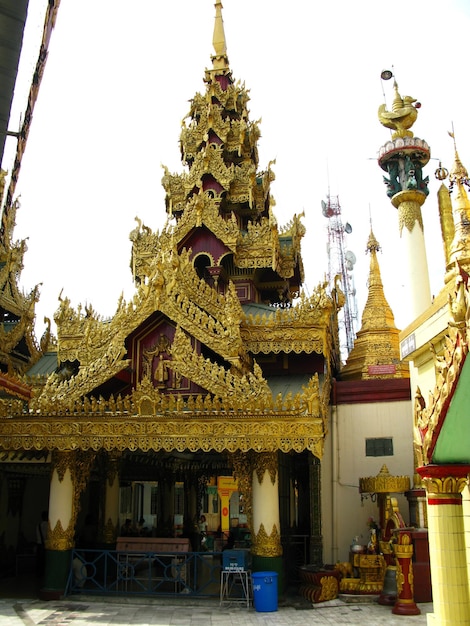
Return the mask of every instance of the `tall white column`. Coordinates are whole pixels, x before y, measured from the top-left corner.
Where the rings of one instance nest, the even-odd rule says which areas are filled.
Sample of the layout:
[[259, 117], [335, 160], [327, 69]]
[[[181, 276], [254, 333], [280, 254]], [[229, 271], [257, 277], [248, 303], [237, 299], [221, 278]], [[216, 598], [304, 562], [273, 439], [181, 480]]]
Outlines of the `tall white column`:
[[405, 255], [406, 269], [403, 277], [406, 284], [406, 297], [410, 312], [410, 321], [415, 319], [431, 305], [431, 293], [421, 208], [426, 198], [424, 194], [415, 190], [407, 190], [397, 193], [392, 199], [393, 205], [398, 209], [399, 227]]
[[278, 473], [277, 453], [259, 453], [256, 457], [253, 473], [252, 494], [253, 529], [252, 554], [261, 557], [279, 557], [282, 553], [280, 537], [279, 496]]

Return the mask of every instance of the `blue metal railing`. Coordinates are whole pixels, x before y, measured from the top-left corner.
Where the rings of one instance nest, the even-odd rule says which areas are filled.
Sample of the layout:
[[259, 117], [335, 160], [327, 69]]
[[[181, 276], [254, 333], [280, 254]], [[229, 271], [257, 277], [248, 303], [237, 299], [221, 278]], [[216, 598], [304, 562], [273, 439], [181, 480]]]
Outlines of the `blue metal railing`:
[[220, 592], [220, 574], [222, 558], [222, 552], [126, 552], [107, 550], [74, 549], [72, 552], [70, 570], [65, 595], [77, 593], [129, 595], [154, 595], [171, 596], [182, 594], [203, 597], [218, 596]]

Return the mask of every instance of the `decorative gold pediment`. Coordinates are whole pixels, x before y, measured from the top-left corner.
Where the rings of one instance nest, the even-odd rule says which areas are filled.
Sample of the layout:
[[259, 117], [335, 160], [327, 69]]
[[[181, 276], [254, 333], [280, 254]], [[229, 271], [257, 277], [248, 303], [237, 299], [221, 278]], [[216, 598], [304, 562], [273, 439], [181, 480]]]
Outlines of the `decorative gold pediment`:
[[277, 223], [270, 215], [270, 218], [263, 218], [257, 223], [249, 222], [247, 226], [247, 232], [239, 234], [235, 260], [236, 265], [241, 268], [276, 268], [276, 260], [279, 254], [279, 241], [277, 231]]
[[[229, 370], [212, 362], [196, 352], [191, 345], [191, 340], [181, 330], [177, 328], [172, 346], [172, 360], [171, 365], [173, 369], [183, 376], [194, 382], [214, 395], [240, 406], [251, 406], [254, 401], [266, 401], [270, 396], [270, 391], [259, 367], [255, 363], [254, 372], [232, 374]], [[234, 355], [232, 360], [238, 371], [242, 370], [242, 365], [239, 361], [238, 355]]]
[[90, 306], [83, 311], [80, 305], [76, 311], [70, 305], [68, 298], [62, 299], [56, 318], [59, 341], [58, 362], [78, 361], [80, 365], [78, 374], [66, 381], [61, 381], [58, 376], [51, 377], [42, 392], [43, 398], [53, 397], [57, 402], [72, 401], [94, 389], [128, 366], [125, 344], [126, 337], [156, 311], [160, 311], [189, 334], [239, 368], [245, 351], [240, 334], [241, 307], [231, 283], [224, 297], [197, 276], [190, 259], [190, 251], [184, 251], [180, 254], [161, 250], [151, 264], [147, 281], [141, 283], [132, 303], [127, 304], [121, 297], [115, 316], [110, 321], [101, 319]]
[[220, 201], [210, 198], [206, 193], [202, 193], [197, 196], [193, 196], [188, 202], [184, 213], [173, 228], [171, 232], [172, 239], [176, 241], [182, 241], [188, 234], [192, 230], [203, 225], [209, 230], [229, 249], [234, 252], [236, 248], [236, 244], [239, 234], [239, 228], [235, 217], [232, 213], [232, 218], [228, 220], [223, 219], [219, 212], [219, 207]]
[[227, 166], [224, 161], [222, 147], [219, 145], [211, 144], [202, 151], [198, 153], [192, 165], [189, 173], [184, 178], [184, 185], [187, 196], [195, 187], [202, 188], [202, 179], [205, 174], [210, 173], [227, 192], [234, 175], [234, 165]]

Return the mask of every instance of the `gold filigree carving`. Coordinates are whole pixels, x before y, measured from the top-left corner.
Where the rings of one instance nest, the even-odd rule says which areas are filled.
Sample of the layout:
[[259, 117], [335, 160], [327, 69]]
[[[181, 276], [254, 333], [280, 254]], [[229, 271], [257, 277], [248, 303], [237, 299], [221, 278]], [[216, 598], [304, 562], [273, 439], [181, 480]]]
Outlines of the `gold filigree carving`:
[[51, 550], [64, 551], [69, 550], [74, 547], [75, 521], [74, 519], [71, 520], [66, 530], [64, 530], [59, 518], [54, 528], [51, 528], [50, 523], [49, 524], [48, 537], [46, 541], [46, 549]]
[[331, 297], [326, 293], [326, 283], [318, 286], [309, 298], [302, 291], [298, 301], [294, 306], [286, 308], [273, 308], [272, 312], [245, 316], [240, 330], [241, 335], [249, 350], [254, 354], [262, 353], [281, 352], [310, 353], [315, 352], [324, 354], [327, 360], [331, 353], [332, 339], [330, 325], [330, 318], [333, 313], [334, 303]]
[[56, 415], [48, 418], [12, 418], [0, 421], [0, 447], [7, 450], [55, 448], [60, 451], [80, 450], [144, 450], [189, 451], [205, 450], [246, 452], [252, 450], [258, 452], [279, 450], [285, 452], [311, 450], [318, 458], [322, 457], [324, 430], [323, 420], [319, 418], [301, 417], [284, 412], [279, 413], [275, 419], [267, 412], [265, 416], [246, 413], [241, 417], [237, 412], [222, 413], [220, 417], [215, 418], [204, 412], [204, 406], [201, 402], [201, 413], [195, 408], [192, 414], [183, 411], [179, 414], [167, 415], [135, 416], [124, 413], [120, 416], [109, 415], [105, 420], [100, 416], [86, 416], [82, 418]]
[[410, 489], [410, 481], [409, 476], [394, 476], [390, 474], [386, 465], [384, 464], [379, 472], [376, 476], [361, 478], [359, 480], [359, 489], [360, 493], [404, 493]]
[[265, 400], [270, 396], [270, 391], [266, 381], [263, 377], [261, 369], [255, 364], [253, 373], [248, 372], [242, 376], [233, 374], [223, 367], [209, 361], [192, 349], [190, 338], [185, 335], [180, 328], [176, 330], [172, 347], [172, 368], [180, 374], [195, 382], [221, 398], [228, 398], [238, 406], [243, 407], [251, 404], [253, 399], [259, 398]]
[[338, 580], [333, 576], [324, 576], [320, 578], [321, 592], [317, 602], [329, 601], [337, 598], [338, 594]]
[[433, 498], [438, 498], [442, 495], [444, 500], [449, 495], [461, 494], [468, 482], [468, 477], [460, 477], [446, 476], [444, 477], [424, 477], [422, 480], [426, 488], [428, 494], [432, 494]]
[[66, 472], [68, 470], [72, 472], [75, 459], [74, 452], [61, 452], [54, 450], [51, 457], [52, 467], [57, 473], [58, 478], [60, 483], [62, 483]]
[[398, 209], [399, 227], [400, 236], [404, 227], [411, 233], [416, 223], [423, 232], [423, 224], [421, 208], [422, 204], [425, 202], [426, 196], [424, 193], [416, 190], [406, 190], [396, 193], [391, 199], [392, 204]]
[[253, 465], [259, 484], [262, 484], [266, 471], [268, 471], [272, 484], [274, 485], [276, 480], [278, 469], [278, 459], [277, 452], [271, 452], [269, 453], [262, 453], [254, 456], [253, 461]]
[[455, 390], [463, 364], [468, 354], [468, 311], [470, 311], [470, 298], [468, 290], [466, 277], [461, 275], [459, 267], [458, 269], [455, 294], [453, 298], [449, 297], [449, 311], [451, 316], [442, 354], [434, 355], [437, 374], [436, 386], [427, 403], [421, 397], [419, 407], [415, 408], [415, 450], [419, 452], [419, 443], [421, 443], [424, 464], [430, 463], [441, 424], [441, 416], [445, 415], [447, 405]]
[[282, 555], [282, 549], [279, 531], [275, 524], [274, 524], [270, 535], [268, 535], [262, 522], [258, 531], [252, 540], [252, 554], [263, 557], [277, 557]]

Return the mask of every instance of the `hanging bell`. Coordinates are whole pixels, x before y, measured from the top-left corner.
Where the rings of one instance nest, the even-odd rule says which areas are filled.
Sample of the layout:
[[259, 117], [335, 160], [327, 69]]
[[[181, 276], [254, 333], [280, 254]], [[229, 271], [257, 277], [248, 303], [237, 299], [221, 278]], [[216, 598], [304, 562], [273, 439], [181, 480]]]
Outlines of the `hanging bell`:
[[394, 565], [388, 565], [386, 569], [382, 591], [378, 600], [378, 604], [389, 606], [393, 606], [396, 601], [398, 593], [397, 588], [397, 567]]

